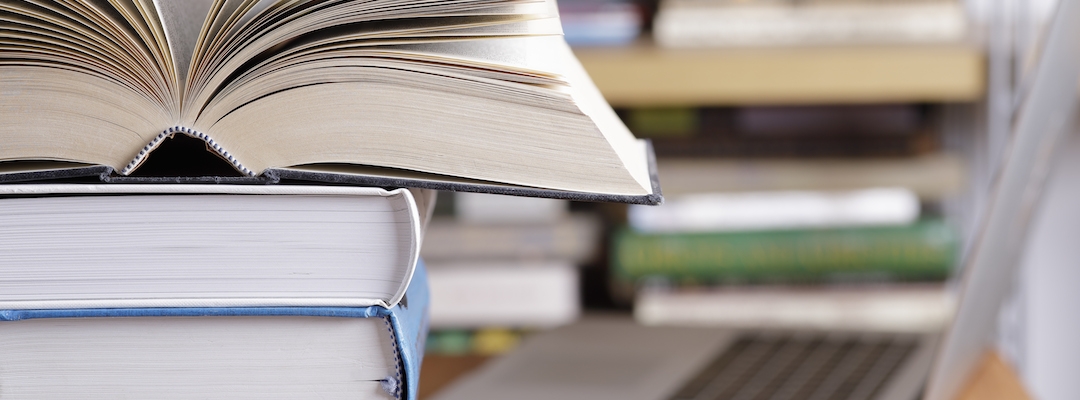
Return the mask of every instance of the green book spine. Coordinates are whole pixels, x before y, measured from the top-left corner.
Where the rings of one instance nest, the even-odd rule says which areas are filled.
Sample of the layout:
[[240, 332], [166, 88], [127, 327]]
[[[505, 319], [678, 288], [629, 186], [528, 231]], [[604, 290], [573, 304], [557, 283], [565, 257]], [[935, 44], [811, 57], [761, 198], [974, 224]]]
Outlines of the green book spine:
[[677, 282], [789, 282], [874, 279], [926, 281], [946, 279], [956, 257], [958, 244], [955, 233], [942, 221], [928, 220], [907, 226], [723, 233], [677, 233], [645, 234], [626, 229], [618, 233], [614, 240], [613, 270], [618, 279], [633, 281], [648, 277], [658, 277]]

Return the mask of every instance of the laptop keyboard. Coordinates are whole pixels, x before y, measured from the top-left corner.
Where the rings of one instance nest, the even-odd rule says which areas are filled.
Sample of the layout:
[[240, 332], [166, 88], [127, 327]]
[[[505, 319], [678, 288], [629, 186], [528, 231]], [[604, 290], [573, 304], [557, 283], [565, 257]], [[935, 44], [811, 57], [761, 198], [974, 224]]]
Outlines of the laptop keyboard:
[[888, 378], [916, 348], [917, 341], [912, 338], [900, 338], [890, 337], [873, 340], [862, 338], [841, 338], [818, 336], [787, 336], [767, 337], [742, 337], [726, 349], [673, 396], [670, 400], [854, 400], [871, 399], [881, 389]]

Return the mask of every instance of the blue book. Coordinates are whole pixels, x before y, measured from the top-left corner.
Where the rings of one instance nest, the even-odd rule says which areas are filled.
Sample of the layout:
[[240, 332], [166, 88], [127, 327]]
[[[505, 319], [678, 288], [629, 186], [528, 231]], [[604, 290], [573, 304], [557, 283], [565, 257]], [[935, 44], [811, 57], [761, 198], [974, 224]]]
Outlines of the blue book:
[[350, 398], [415, 399], [428, 327], [428, 282], [424, 262], [419, 262], [403, 299], [394, 307], [247, 307], [225, 308], [145, 308], [14, 310], [0, 311], [0, 355], [0, 380], [5, 398], [119, 398], [121, 394], [144, 398]]

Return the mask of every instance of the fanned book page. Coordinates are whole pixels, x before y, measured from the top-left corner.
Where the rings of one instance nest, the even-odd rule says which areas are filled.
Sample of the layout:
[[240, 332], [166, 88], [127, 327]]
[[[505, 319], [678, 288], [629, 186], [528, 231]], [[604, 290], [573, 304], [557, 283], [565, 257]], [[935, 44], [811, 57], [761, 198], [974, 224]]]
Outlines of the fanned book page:
[[243, 174], [254, 176], [277, 170], [349, 174], [350, 167], [428, 174], [443, 181], [478, 182], [477, 187], [514, 187], [600, 195], [604, 199], [659, 203], [660, 193], [651, 170], [651, 148], [631, 134], [612, 111], [563, 40], [554, 0], [190, 0], [104, 0], [28, 1], [0, 0], [0, 142], [0, 161], [51, 160], [107, 166], [123, 176], [137, 171], [167, 137], [183, 134], [205, 141], [207, 146]]

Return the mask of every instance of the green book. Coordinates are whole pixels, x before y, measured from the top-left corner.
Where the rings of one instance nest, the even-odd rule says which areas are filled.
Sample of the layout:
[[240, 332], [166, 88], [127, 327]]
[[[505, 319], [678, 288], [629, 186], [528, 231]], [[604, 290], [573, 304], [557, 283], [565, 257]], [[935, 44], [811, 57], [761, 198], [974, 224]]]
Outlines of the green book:
[[641, 233], [626, 229], [616, 234], [614, 241], [613, 272], [618, 280], [633, 281], [653, 277], [678, 282], [715, 283], [720, 282], [798, 282], [868, 280], [927, 281], [947, 278], [956, 257], [958, 245], [956, 234], [943, 221], [927, 220], [906, 226], [716, 233]]

